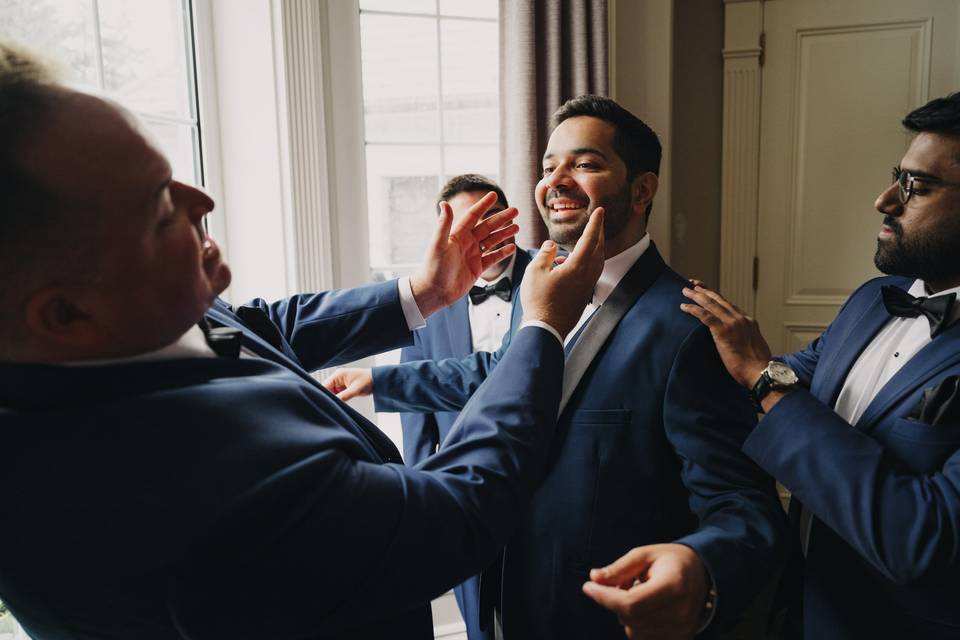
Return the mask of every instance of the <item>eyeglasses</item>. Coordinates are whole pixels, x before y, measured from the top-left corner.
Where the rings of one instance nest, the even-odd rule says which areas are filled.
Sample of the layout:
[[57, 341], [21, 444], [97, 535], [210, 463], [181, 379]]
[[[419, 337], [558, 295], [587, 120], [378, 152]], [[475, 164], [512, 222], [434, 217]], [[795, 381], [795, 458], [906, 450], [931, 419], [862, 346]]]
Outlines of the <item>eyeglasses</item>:
[[925, 190], [923, 184], [945, 186], [960, 187], [960, 183], [949, 182], [933, 176], [923, 175], [915, 175], [907, 170], [902, 170], [898, 167], [894, 167], [892, 171], [893, 182], [898, 184], [899, 199], [902, 204], [906, 204], [915, 193], [919, 193], [922, 195]]

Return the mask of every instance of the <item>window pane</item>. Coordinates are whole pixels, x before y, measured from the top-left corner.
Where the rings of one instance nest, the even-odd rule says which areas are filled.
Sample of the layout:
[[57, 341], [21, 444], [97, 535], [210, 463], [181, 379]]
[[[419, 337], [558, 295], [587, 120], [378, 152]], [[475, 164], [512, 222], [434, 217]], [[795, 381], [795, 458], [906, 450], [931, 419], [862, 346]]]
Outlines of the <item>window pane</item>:
[[361, 11], [373, 10], [406, 13], [416, 13], [436, 15], [436, 0], [360, 0], [359, 5]]
[[497, 0], [439, 0], [439, 8], [441, 15], [488, 18], [496, 19], [498, 16], [498, 4]]
[[144, 122], [173, 169], [173, 177], [178, 180], [190, 184], [201, 184], [201, 177], [197, 168], [200, 164], [196, 154], [198, 149], [196, 128], [190, 125], [185, 125], [154, 121], [144, 118]]
[[92, 6], [90, 0], [3, 0], [0, 4], [0, 38], [12, 40], [65, 66], [66, 80], [75, 85], [97, 88], [95, 45]]
[[392, 265], [416, 263], [420, 261], [432, 232], [436, 214], [436, 199], [439, 188], [440, 162], [440, 150], [438, 146], [367, 145], [366, 149], [367, 167], [367, 183], [371, 264], [374, 270]]
[[498, 35], [496, 23], [447, 19], [442, 19], [441, 27], [444, 139], [448, 142], [473, 142], [496, 144], [499, 136]]
[[361, 15], [362, 65], [365, 119], [365, 134], [368, 141], [391, 142], [435, 142], [439, 141], [437, 36], [435, 19], [376, 15]]
[[188, 118], [192, 116], [189, 75], [187, 63], [183, 7], [180, 0], [99, 0], [103, 52], [105, 89], [123, 103], [138, 111]]
[[464, 173], [478, 173], [498, 182], [498, 145], [478, 145], [476, 146], [458, 146], [444, 147], [444, 166], [445, 180]]

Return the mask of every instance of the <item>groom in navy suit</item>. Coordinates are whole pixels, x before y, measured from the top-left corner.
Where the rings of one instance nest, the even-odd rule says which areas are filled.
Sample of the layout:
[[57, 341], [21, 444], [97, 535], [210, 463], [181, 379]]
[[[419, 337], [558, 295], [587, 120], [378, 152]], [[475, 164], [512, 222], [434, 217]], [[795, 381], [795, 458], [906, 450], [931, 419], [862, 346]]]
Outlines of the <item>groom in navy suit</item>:
[[170, 166], [133, 116], [108, 101], [60, 86], [29, 56], [0, 42], [0, 380], [0, 488], [0, 597], [33, 638], [325, 638], [433, 638], [429, 601], [493, 561], [534, 490], [555, 431], [563, 364], [562, 340], [576, 323], [603, 266], [603, 214], [595, 215], [571, 256], [556, 266], [556, 245], [547, 242], [529, 266], [521, 293], [525, 315], [511, 351], [449, 432], [443, 450], [414, 468], [404, 466], [393, 444], [373, 424], [328, 393], [308, 372], [408, 344], [425, 317], [463, 296], [479, 274], [514, 251], [514, 208], [479, 221], [497, 197], [488, 193], [454, 224], [450, 207], [444, 203], [423, 264], [411, 277], [343, 291], [298, 295], [271, 303], [259, 299], [233, 309], [217, 297], [230, 283], [230, 272], [203, 223], [215, 204], [205, 192], [172, 179]]
[[[534, 196], [553, 242], [571, 248], [598, 207], [605, 209], [606, 261], [592, 299], [567, 345], [564, 401], [559, 420], [560, 437], [550, 450], [547, 476], [529, 509], [519, 513], [520, 531], [507, 543], [501, 563], [481, 576], [481, 623], [499, 627], [507, 640], [541, 638], [622, 638], [619, 620], [582, 594], [590, 567], [605, 565], [635, 547], [645, 564], [623, 581], [645, 594], [644, 615], [650, 637], [690, 637], [702, 629], [712, 632], [734, 619], [778, 570], [786, 522], [771, 480], [739, 450], [756, 421], [747, 395], [724, 370], [707, 330], [679, 308], [684, 279], [665, 264], [645, 229], [658, 183], [660, 143], [647, 125], [608, 98], [582, 95], [559, 108], [543, 161], [543, 175]], [[517, 334], [510, 334], [498, 353], [479, 352], [467, 358], [417, 362], [373, 369], [372, 384], [377, 410], [412, 411], [456, 410], [462, 407], [513, 351]]]
[[756, 323], [715, 292], [699, 287], [684, 292], [693, 303], [684, 308], [708, 325], [730, 374], [749, 389], [768, 414], [745, 442], [744, 452], [791, 490], [805, 554], [802, 594], [794, 608], [805, 638], [960, 638], [960, 327], [960, 305], [956, 301], [960, 285], [960, 92], [934, 100], [907, 115], [902, 124], [916, 135], [894, 172], [892, 184], [881, 192], [874, 205], [883, 216], [875, 257], [876, 267], [889, 276], [870, 280], [854, 292], [829, 327], [804, 350], [773, 360]]

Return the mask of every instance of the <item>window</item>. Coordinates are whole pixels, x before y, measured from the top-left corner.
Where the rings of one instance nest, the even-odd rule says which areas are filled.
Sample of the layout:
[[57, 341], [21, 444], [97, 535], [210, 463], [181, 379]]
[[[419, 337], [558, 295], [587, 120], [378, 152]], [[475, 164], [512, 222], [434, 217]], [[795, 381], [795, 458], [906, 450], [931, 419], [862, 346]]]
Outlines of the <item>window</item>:
[[191, 2], [187, 0], [4, 0], [0, 9], [0, 38], [20, 43], [64, 66], [68, 84], [78, 89], [107, 96], [129, 108], [145, 123], [170, 161], [178, 179], [195, 184], [203, 184], [193, 44]]
[[498, 176], [499, 104], [497, 0], [360, 0], [361, 52], [370, 260], [374, 277], [385, 278], [408, 272], [421, 258], [433, 230], [437, 191], [448, 178], [464, 173], [479, 173], [496, 180]]

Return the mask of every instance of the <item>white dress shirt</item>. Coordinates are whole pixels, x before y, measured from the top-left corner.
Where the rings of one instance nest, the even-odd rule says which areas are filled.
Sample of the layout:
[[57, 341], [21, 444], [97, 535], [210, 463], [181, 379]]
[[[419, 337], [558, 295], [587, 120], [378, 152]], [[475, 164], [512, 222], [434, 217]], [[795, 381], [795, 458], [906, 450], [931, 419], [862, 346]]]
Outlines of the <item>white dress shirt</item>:
[[[877, 334], [860, 355], [848, 374], [834, 407], [836, 413], [852, 425], [856, 424], [867, 408], [883, 387], [914, 355], [931, 342], [929, 321], [924, 315], [913, 318], [904, 318], [892, 316], [890, 320]], [[908, 291], [913, 297], [927, 296], [924, 281], [917, 279]], [[951, 322], [960, 317], [960, 300], [951, 310]], [[939, 292], [932, 297], [954, 293], [960, 294], [960, 286]]]
[[[480, 304], [475, 304], [468, 298], [468, 314], [473, 351], [497, 351], [501, 344], [503, 337], [509, 330], [511, 321], [512, 301], [505, 301], [495, 295], [491, 295]], [[481, 277], [476, 281], [475, 286], [484, 287], [494, 284], [502, 280], [511, 278], [516, 257], [515, 253], [510, 257], [506, 267], [500, 275], [489, 281]]]
[[558, 332], [552, 327], [542, 322], [534, 320], [525, 322], [520, 327], [531, 326], [538, 326], [547, 330], [565, 344], [570, 341], [598, 308], [602, 305], [636, 261], [642, 256], [649, 247], [651, 241], [649, 234], [645, 234], [638, 242], [616, 255], [605, 260], [603, 270], [595, 287], [591, 302], [586, 305], [578, 322], [568, 335], [565, 340], [561, 340]]

